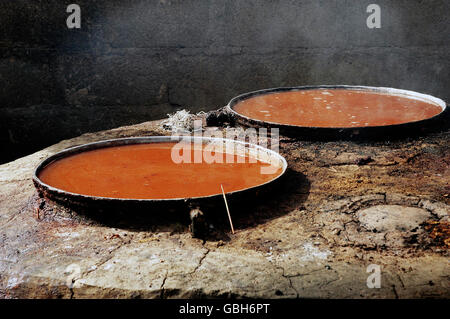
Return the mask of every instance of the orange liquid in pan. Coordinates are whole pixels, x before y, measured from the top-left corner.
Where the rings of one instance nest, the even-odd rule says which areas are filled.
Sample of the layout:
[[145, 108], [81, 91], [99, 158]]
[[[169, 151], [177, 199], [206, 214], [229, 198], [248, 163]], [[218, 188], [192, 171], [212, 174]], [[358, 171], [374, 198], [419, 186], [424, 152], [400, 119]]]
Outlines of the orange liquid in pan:
[[[160, 199], [197, 197], [217, 194], [221, 194], [221, 183], [226, 193], [262, 184], [281, 174], [282, 168], [277, 168], [273, 174], [261, 174], [261, 167], [270, 167], [270, 164], [258, 161], [250, 164], [249, 157], [240, 159], [246, 163], [238, 163], [238, 155], [232, 155], [234, 163], [226, 163], [225, 155], [223, 163], [216, 163], [208, 164], [203, 159], [201, 163], [185, 163], [175, 164], [171, 157], [171, 150], [175, 143], [161, 143], [139, 144], [104, 148], [85, 152], [70, 156], [53, 162], [43, 169], [38, 177], [46, 184], [62, 190], [79, 194], [102, 197], [141, 199]], [[191, 150], [192, 162], [194, 161], [194, 150]]]
[[359, 90], [339, 89], [315, 89], [265, 94], [247, 99], [239, 102], [233, 107], [235, 111], [249, 118], [274, 123], [308, 127], [359, 127], [392, 125], [416, 121], [430, 118], [442, 112], [442, 108], [435, 104], [401, 96]]

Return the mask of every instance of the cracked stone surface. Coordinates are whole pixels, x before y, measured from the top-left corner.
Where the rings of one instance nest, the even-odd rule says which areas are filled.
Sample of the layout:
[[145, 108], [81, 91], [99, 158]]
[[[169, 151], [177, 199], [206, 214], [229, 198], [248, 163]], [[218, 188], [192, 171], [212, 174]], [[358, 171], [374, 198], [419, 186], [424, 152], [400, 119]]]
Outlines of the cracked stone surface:
[[411, 207], [407, 207], [399, 205], [380, 205], [369, 207], [358, 212], [357, 215], [359, 221], [361, 225], [370, 231], [379, 232], [385, 232], [398, 230], [405, 231], [416, 229], [424, 222], [432, 217], [431, 213], [424, 209]]
[[[450, 166], [449, 131], [411, 140], [368, 144], [348, 142], [307, 142], [281, 137], [280, 151], [286, 158], [290, 168], [280, 189], [250, 208], [230, 207], [236, 234], [230, 234], [227, 223], [214, 222], [212, 235], [204, 240], [191, 238], [187, 225], [180, 222], [166, 225], [108, 225], [81, 217], [76, 212], [49, 202], [41, 211], [35, 209], [41, 204], [31, 181], [32, 172], [41, 160], [67, 147], [108, 138], [168, 134], [158, 129], [158, 122], [146, 122], [141, 124], [85, 135], [64, 141], [33, 154], [0, 166], [0, 298], [150, 298], [243, 297], [280, 298], [450, 298], [450, 265], [447, 238], [437, 238], [426, 225], [448, 227], [450, 207]], [[371, 263], [381, 266], [381, 289], [367, 288], [367, 268]], [[217, 207], [217, 213], [226, 215], [224, 207]], [[359, 161], [370, 156], [371, 161]]]

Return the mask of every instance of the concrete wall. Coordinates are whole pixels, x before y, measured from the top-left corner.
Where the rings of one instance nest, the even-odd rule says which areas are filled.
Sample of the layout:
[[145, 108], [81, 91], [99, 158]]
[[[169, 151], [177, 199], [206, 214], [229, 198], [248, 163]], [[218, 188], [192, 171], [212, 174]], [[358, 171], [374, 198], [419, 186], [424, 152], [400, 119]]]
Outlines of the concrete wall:
[[[182, 107], [194, 111], [215, 109], [227, 103], [233, 96], [247, 91], [272, 87], [314, 84], [356, 84], [394, 87], [419, 91], [450, 100], [450, 49], [450, 2], [446, 0], [245, 0], [166, 0], [154, 1], [132, 0], [127, 1], [111, 0], [90, 1], [84, 0], [16, 0], [0, 2], [0, 144], [3, 150], [0, 160], [5, 161], [65, 138], [92, 131], [159, 118]], [[66, 6], [71, 3], [80, 4], [82, 12], [82, 29], [70, 31], [66, 26]], [[382, 29], [368, 29], [366, 9], [369, 3], [378, 3], [382, 10]]]

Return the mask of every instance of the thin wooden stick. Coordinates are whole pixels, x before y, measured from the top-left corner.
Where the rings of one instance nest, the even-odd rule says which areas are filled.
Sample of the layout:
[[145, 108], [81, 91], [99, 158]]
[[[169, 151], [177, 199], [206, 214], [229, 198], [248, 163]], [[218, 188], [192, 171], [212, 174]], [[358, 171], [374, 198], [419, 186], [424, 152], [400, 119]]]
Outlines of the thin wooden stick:
[[223, 196], [225, 203], [226, 209], [228, 214], [229, 220], [231, 226], [232, 234], [235, 234], [234, 229], [231, 217], [228, 206], [224, 190], [222, 185], [221, 183], [221, 187]]

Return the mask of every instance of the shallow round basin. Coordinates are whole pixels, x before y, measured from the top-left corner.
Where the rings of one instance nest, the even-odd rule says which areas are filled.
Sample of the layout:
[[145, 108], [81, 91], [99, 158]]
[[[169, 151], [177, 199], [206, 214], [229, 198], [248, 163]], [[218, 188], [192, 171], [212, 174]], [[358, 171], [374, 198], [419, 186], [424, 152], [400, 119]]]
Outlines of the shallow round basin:
[[413, 123], [417, 127], [424, 126], [427, 122], [440, 116], [447, 109], [444, 101], [432, 96], [410, 91], [396, 89], [359, 86], [308, 86], [306, 87], [279, 88], [257, 91], [243, 94], [231, 100], [227, 107], [243, 124], [255, 124], [282, 128], [303, 133], [328, 133], [349, 132], [358, 134], [368, 131], [382, 133], [383, 129], [396, 127], [405, 128]]
[[96, 201], [122, 202], [126, 201], [143, 202], [166, 201], [182, 201], [222, 196], [222, 186], [225, 193], [230, 195], [252, 189], [260, 188], [280, 177], [285, 171], [287, 167], [285, 159], [274, 151], [252, 144], [231, 140], [217, 138], [160, 136], [162, 137], [142, 137], [108, 140], [74, 147], [55, 154], [42, 162], [36, 169], [33, 180], [40, 194], [47, 198], [80, 203]]

